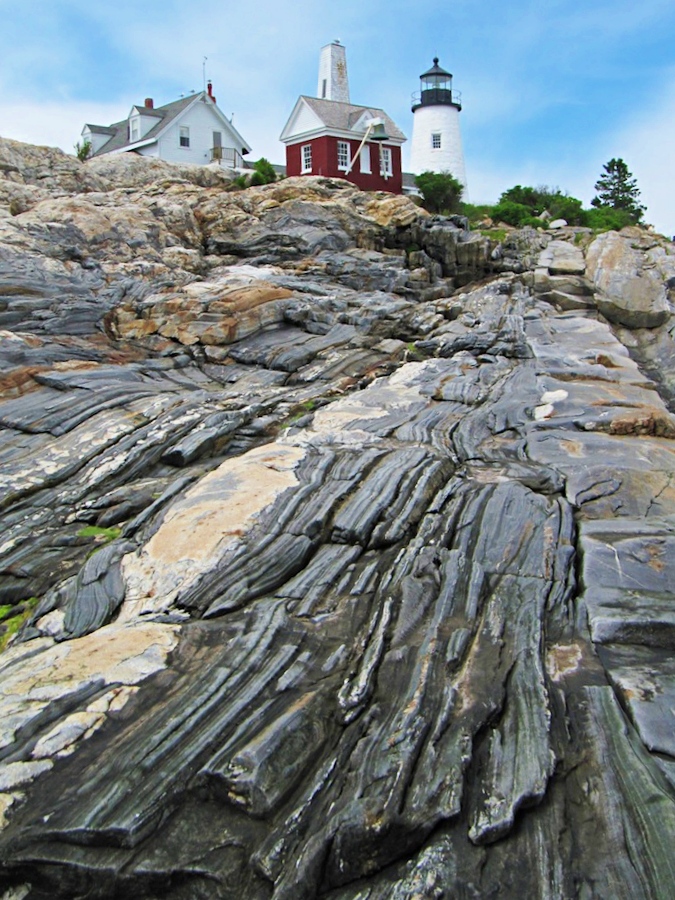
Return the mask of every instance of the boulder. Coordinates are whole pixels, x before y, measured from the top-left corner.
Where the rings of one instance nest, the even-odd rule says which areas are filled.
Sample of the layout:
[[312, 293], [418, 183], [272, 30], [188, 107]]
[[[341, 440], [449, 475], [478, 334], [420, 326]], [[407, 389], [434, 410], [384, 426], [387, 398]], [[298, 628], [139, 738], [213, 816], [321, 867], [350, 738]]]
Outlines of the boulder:
[[631, 328], [654, 328], [664, 324], [671, 314], [666, 287], [662, 273], [643, 251], [634, 245], [631, 236], [609, 232], [597, 237], [589, 247], [587, 253], [588, 277], [597, 289], [597, 305], [601, 312], [612, 322]]
[[568, 241], [552, 240], [539, 255], [538, 266], [548, 268], [550, 275], [583, 275], [586, 269], [583, 253], [581, 249]]

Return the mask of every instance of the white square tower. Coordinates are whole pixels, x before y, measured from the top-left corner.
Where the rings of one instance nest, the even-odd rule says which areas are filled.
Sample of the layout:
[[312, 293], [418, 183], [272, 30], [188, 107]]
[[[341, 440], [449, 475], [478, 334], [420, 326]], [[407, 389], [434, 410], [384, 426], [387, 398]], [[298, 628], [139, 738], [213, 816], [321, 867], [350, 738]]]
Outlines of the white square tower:
[[317, 95], [318, 99], [323, 99], [350, 103], [345, 47], [337, 40], [322, 48], [320, 56]]

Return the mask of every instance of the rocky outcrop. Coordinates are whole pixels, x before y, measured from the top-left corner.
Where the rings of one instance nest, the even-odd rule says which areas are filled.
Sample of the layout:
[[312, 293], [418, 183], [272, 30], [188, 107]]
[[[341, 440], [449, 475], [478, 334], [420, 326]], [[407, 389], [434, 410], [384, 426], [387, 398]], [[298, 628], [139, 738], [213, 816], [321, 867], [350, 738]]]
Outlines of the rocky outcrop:
[[[675, 424], [659, 359], [644, 367], [643, 334], [668, 335], [670, 319], [652, 328], [618, 325], [603, 314], [593, 261], [608, 242], [639, 243], [633, 234], [597, 238], [586, 255], [567, 233], [523, 232], [496, 246], [454, 220], [429, 217], [404, 198], [362, 193], [344, 182], [308, 177], [236, 193], [210, 173], [173, 171], [149, 161], [82, 164], [9, 144], [15, 160], [6, 182], [40, 191], [25, 211], [0, 217], [0, 460], [0, 602], [6, 648], [0, 657], [0, 886], [6, 898], [98, 897], [376, 900], [421, 897], [663, 898], [675, 882], [675, 747], [672, 740]], [[636, 264], [652, 259], [668, 298], [671, 247], [652, 238]], [[48, 178], [72, 181], [38, 188], [30, 182], [41, 164]]]

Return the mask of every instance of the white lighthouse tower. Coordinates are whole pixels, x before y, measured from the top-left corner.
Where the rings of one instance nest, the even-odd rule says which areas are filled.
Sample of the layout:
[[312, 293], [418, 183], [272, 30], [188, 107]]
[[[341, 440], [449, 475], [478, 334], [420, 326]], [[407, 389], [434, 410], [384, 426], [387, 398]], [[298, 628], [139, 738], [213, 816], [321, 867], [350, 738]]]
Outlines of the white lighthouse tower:
[[452, 75], [439, 66], [439, 59], [435, 57], [431, 68], [420, 76], [420, 93], [413, 95], [413, 128], [410, 167], [414, 174], [420, 174], [425, 171], [439, 172], [450, 172], [464, 187], [464, 200], [467, 194], [467, 184], [459, 121], [459, 114], [461, 110], [461, 94], [452, 88]]

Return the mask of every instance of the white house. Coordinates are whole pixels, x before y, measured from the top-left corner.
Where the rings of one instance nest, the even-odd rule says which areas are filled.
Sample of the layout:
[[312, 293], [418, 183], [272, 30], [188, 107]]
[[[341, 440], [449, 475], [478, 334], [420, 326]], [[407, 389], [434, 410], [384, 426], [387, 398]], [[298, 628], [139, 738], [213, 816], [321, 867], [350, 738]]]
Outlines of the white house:
[[150, 97], [141, 106], [133, 106], [127, 118], [110, 126], [86, 124], [81, 132], [83, 140], [91, 142], [93, 156], [130, 151], [176, 163], [189, 163], [201, 165], [217, 160], [232, 168], [243, 167], [243, 157], [252, 150], [230, 121], [217, 106], [210, 81], [207, 89], [157, 108]]

